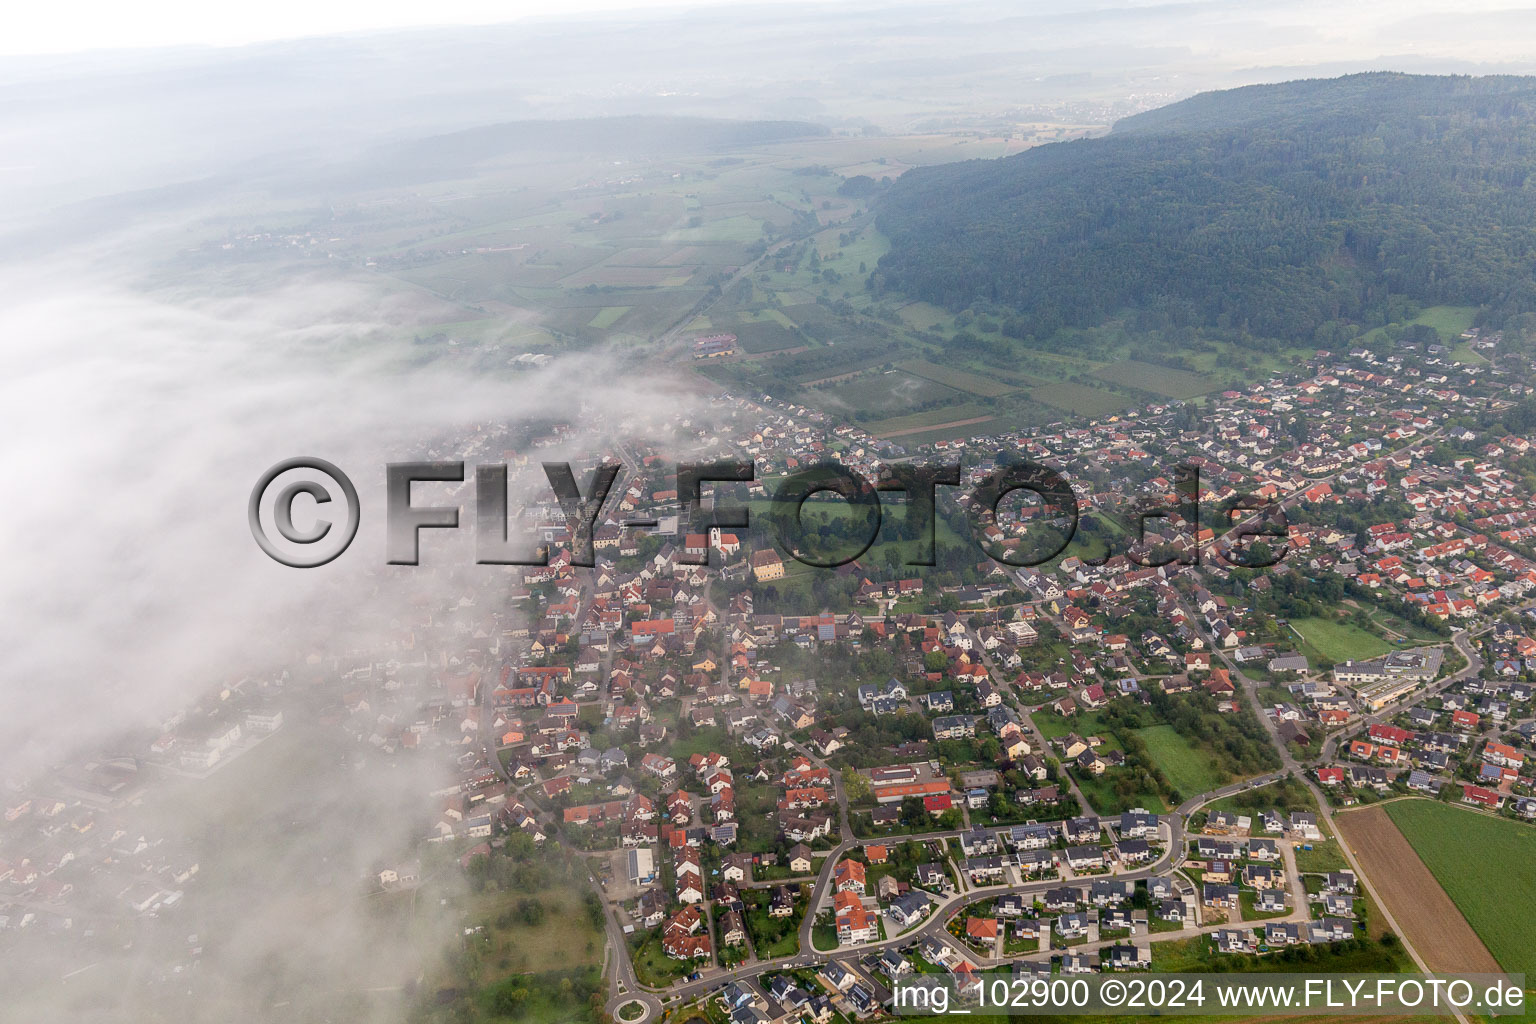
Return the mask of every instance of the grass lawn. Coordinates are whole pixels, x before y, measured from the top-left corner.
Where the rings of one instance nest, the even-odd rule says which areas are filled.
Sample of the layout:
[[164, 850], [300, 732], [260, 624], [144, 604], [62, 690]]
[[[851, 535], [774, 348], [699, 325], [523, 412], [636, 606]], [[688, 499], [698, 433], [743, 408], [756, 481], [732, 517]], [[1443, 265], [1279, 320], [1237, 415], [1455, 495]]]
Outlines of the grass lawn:
[[1485, 364], [1489, 361], [1478, 352], [1474, 350], [1467, 343], [1461, 343], [1451, 349], [1450, 356], [1454, 361], [1462, 363], [1481, 363]]
[[1428, 307], [1411, 322], [1427, 325], [1436, 329], [1446, 342], [1454, 342], [1471, 326], [1476, 312], [1476, 306], [1460, 306], [1439, 305]]
[[1163, 724], [1136, 730], [1137, 735], [1143, 740], [1153, 761], [1185, 798], [1217, 788], [1225, 781], [1224, 775], [1217, 770], [1206, 753], [1192, 744], [1171, 725]]
[[1116, 791], [1114, 786], [1119, 770], [1112, 769], [1103, 776], [1091, 777], [1074, 769], [1071, 773], [1095, 812], [1102, 815], [1113, 815], [1138, 807], [1157, 813], [1164, 813], [1170, 808], [1156, 792], [1138, 792], [1123, 796]]
[[794, 955], [799, 951], [798, 932], [803, 916], [803, 907], [797, 903], [797, 912], [789, 918], [773, 918], [768, 914], [766, 890], [755, 890], [748, 901], [745, 922], [752, 939], [753, 946], [759, 958], [768, 959]]
[[1171, 398], [1185, 399], [1209, 392], [1219, 387], [1222, 382], [1213, 376], [1131, 360], [1107, 365], [1096, 372], [1095, 376], [1114, 384], [1151, 392]]
[[1268, 913], [1263, 913], [1256, 910], [1257, 895], [1251, 891], [1245, 890], [1240, 893], [1240, 906], [1243, 919], [1250, 922], [1286, 917], [1291, 911], [1289, 909]]
[[1367, 609], [1373, 623], [1384, 629], [1403, 635], [1407, 644], [1416, 645], [1443, 643], [1444, 637], [1438, 637], [1421, 627], [1408, 622], [1388, 609], [1377, 607]]
[[1210, 940], [1204, 935], [1186, 939], [1161, 941], [1152, 943], [1152, 967], [1153, 971], [1170, 972], [1198, 971], [1204, 966], [1208, 959], [1210, 951]]
[[951, 314], [940, 308], [925, 302], [911, 302], [901, 307], [897, 312], [907, 324], [918, 329], [926, 329], [936, 327], [949, 322], [952, 318]]
[[[1476, 306], [1462, 306], [1438, 305], [1425, 308], [1418, 316], [1403, 322], [1407, 324], [1422, 324], [1432, 327], [1438, 332], [1443, 343], [1455, 346], [1460, 335], [1471, 326], [1476, 310]], [[1375, 328], [1364, 335], [1361, 340], [1369, 343], [1379, 338], [1383, 332], [1383, 328]]]
[[1085, 737], [1097, 735], [1108, 740], [1109, 736], [1103, 722], [1095, 712], [1085, 711], [1069, 717], [1063, 717], [1050, 710], [1040, 710], [1030, 716], [1036, 727], [1047, 740], [1054, 740], [1073, 732]]
[[[1391, 948], [1365, 939], [1357, 948], [1333, 952], [1329, 946], [1316, 947], [1306, 959], [1291, 961], [1274, 955], [1243, 957], [1240, 971], [1250, 973], [1392, 973], [1412, 968], [1400, 945]], [[1209, 936], [1202, 935], [1187, 939], [1152, 942], [1152, 971], [1157, 972], [1200, 972], [1206, 970], [1215, 953]]]
[[959, 400], [963, 392], [942, 383], [896, 369], [864, 375], [829, 386], [831, 397], [849, 409], [868, 411], [872, 417], [891, 417], [911, 412], [914, 408], [928, 403]]
[[1056, 382], [1034, 389], [1029, 393], [1032, 399], [1067, 412], [1087, 417], [1101, 416], [1127, 408], [1135, 403], [1131, 398], [1120, 393], [1069, 382]]
[[1349, 623], [1313, 617], [1291, 620], [1291, 626], [1305, 639], [1304, 647], [1312, 648], [1310, 653], [1333, 662], [1368, 659], [1389, 652], [1393, 647], [1385, 639]]
[[722, 727], [713, 726], [694, 729], [685, 737], [680, 737], [671, 743], [669, 754], [680, 761], [685, 761], [694, 754], [703, 754], [713, 752], [723, 752], [733, 748], [737, 741]]
[[1425, 799], [1387, 803], [1386, 811], [1500, 964], [1508, 971], [1536, 975], [1536, 828]]
[[[494, 985], [482, 987], [475, 998], [480, 1014], [466, 1015], [462, 1003], [450, 1019], [480, 1021], [516, 1019], [527, 1024], [577, 1024], [584, 1021], [593, 1024], [602, 1019], [590, 1006], [592, 994], [603, 990], [602, 978], [595, 968], [509, 977]], [[525, 993], [518, 1007], [510, 1017], [497, 1010], [498, 996], [507, 990]]]
[[1331, 838], [1311, 842], [1312, 850], [1303, 850], [1300, 845], [1295, 847], [1295, 857], [1298, 871], [1304, 873], [1322, 873], [1349, 870], [1349, 866], [1336, 840]]
[[662, 948], [659, 933], [648, 937], [634, 952], [632, 957], [638, 981], [643, 984], [655, 986], [665, 986], [696, 969], [693, 965], [667, 957]]
[[[582, 893], [571, 887], [563, 886], [534, 895], [524, 892], [502, 892], [477, 895], [470, 907], [470, 918], [485, 928], [491, 947], [485, 958], [492, 980], [502, 972], [535, 973], [601, 964], [602, 955], [602, 930], [591, 921], [583, 906]], [[538, 924], [529, 924], [508, 912], [531, 899], [542, 905], [543, 912]]]

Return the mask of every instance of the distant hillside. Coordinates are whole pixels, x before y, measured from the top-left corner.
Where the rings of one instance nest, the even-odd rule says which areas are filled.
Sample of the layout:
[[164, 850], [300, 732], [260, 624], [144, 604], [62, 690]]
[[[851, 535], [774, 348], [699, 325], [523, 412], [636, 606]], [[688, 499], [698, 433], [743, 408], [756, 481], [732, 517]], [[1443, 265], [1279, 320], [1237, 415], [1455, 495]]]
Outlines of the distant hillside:
[[1521, 77], [1433, 77], [1378, 73], [1209, 93], [1124, 120], [1107, 137], [1042, 146], [1008, 158], [915, 169], [902, 176], [879, 202], [879, 226], [893, 241], [876, 272], [876, 284], [956, 309], [981, 301], [1015, 307], [1042, 337], [1061, 325], [1089, 325], [1128, 308], [1160, 310], [1171, 323], [1219, 326], [1272, 338], [1337, 341], [1340, 323], [1382, 322], [1390, 293], [1422, 301], [1483, 305], [1494, 317], [1536, 309], [1536, 79]]

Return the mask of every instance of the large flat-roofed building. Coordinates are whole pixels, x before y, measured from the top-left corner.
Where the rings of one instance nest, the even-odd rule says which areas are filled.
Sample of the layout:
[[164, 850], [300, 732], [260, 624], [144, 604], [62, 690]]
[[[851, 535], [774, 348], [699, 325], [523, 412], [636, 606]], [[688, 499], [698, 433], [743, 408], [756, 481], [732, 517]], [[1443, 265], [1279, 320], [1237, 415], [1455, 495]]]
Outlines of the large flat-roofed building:
[[1433, 680], [1438, 673], [1443, 659], [1443, 652], [1439, 649], [1396, 651], [1370, 661], [1344, 661], [1333, 669], [1333, 681], [1354, 686], [1356, 699], [1370, 710], [1375, 711], [1401, 698], [1420, 686]]
[[1397, 678], [1389, 676], [1372, 683], [1362, 685], [1356, 688], [1356, 699], [1362, 705], [1372, 711], [1377, 711], [1414, 691], [1423, 685], [1425, 681], [1417, 677], [1402, 676]]
[[647, 847], [630, 849], [627, 854], [628, 864], [628, 872], [630, 884], [635, 886], [648, 885], [654, 882], [656, 878], [653, 851]]
[[734, 352], [738, 338], [733, 333], [719, 333], [695, 338], [693, 352], [695, 358], [704, 359], [728, 355]]
[[882, 804], [897, 803], [909, 796], [918, 798], [947, 794], [951, 789], [949, 779], [935, 762], [916, 762], [908, 764], [876, 767], [869, 770], [869, 775], [876, 800]]

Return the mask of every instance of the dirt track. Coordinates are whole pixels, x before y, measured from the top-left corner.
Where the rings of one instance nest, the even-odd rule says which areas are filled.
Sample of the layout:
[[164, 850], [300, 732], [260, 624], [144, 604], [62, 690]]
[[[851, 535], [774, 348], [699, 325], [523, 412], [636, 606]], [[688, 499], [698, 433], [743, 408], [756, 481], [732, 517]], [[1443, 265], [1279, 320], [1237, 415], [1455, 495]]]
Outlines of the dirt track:
[[983, 416], [928, 425], [881, 432], [877, 435], [883, 438], [893, 438], [943, 429], [947, 429], [987, 422], [993, 419], [991, 415]]
[[1378, 807], [1337, 814], [1333, 821], [1348, 842], [1369, 881], [1404, 933], [1404, 937], [1425, 961], [1430, 970], [1451, 973], [1498, 973], [1502, 970], [1460, 912], [1383, 809]]

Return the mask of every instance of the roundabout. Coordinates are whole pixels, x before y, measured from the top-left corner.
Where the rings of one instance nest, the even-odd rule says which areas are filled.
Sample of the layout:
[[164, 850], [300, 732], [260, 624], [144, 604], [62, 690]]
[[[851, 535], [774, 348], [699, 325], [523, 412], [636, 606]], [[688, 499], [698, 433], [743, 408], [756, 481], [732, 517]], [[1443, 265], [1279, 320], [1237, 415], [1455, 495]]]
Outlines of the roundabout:
[[614, 1010], [613, 1015], [615, 1020], [624, 1024], [641, 1024], [652, 1016], [653, 1009], [646, 1000], [639, 998], [631, 998], [620, 1003]]

